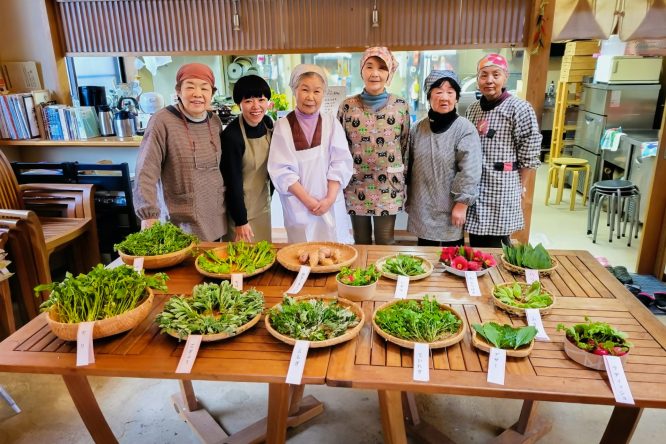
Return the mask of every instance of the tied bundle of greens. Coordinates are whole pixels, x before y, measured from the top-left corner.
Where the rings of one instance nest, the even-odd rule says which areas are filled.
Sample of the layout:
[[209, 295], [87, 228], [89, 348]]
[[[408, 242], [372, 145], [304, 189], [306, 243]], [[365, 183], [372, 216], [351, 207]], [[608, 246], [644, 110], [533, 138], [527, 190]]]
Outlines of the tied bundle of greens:
[[255, 244], [251, 244], [242, 241], [227, 244], [227, 256], [223, 258], [219, 257], [213, 252], [209, 250], [205, 251], [203, 255], [198, 258], [198, 264], [201, 269], [210, 273], [227, 274], [238, 272], [249, 274], [270, 264], [275, 260], [275, 251], [272, 244], [266, 241], [261, 241]]
[[64, 281], [40, 285], [34, 288], [37, 297], [41, 291], [51, 291], [49, 299], [42, 303], [40, 307], [40, 311], [56, 310], [59, 322], [68, 323], [88, 322], [104, 319], [121, 314], [134, 308], [145, 299], [147, 287], [164, 291], [168, 290], [164, 282], [169, 278], [165, 273], [157, 273], [150, 277], [136, 271], [131, 266], [120, 266], [109, 270], [100, 263], [87, 274], [80, 274], [76, 277], [67, 271]]
[[279, 333], [297, 340], [322, 341], [334, 338], [342, 335], [350, 328], [356, 326], [359, 322], [359, 317], [349, 309], [339, 305], [335, 302], [328, 302], [320, 299], [296, 300], [289, 296], [284, 296], [282, 303], [272, 308], [268, 315], [271, 326]]
[[177, 296], [172, 298], [165, 304], [163, 312], [157, 316], [156, 321], [163, 333], [169, 331], [178, 335], [181, 340], [191, 334], [211, 334], [226, 333], [232, 336], [238, 328], [247, 323], [262, 312], [264, 303], [263, 294], [254, 289], [243, 292], [236, 289], [226, 280], [219, 284], [209, 283], [201, 284], [194, 287], [192, 297]]
[[513, 265], [520, 267], [538, 270], [542, 270], [551, 268], [553, 264], [550, 256], [546, 249], [540, 243], [533, 247], [530, 243], [512, 246], [502, 245], [504, 256], [507, 262]]
[[382, 266], [382, 271], [404, 276], [415, 276], [423, 274], [426, 272], [423, 266], [423, 259], [418, 257], [407, 255], [399, 254], [396, 256], [388, 259]]
[[156, 256], [170, 253], [185, 249], [192, 243], [198, 241], [197, 237], [184, 232], [182, 229], [168, 222], [166, 223], [157, 222], [150, 227], [144, 230], [129, 235], [121, 242], [114, 245], [114, 251], [119, 251], [125, 254], [133, 256]]
[[633, 345], [627, 341], [627, 334], [614, 328], [608, 324], [603, 322], [592, 322], [587, 316], [585, 319], [586, 323], [576, 324], [571, 327], [567, 327], [562, 324], [558, 324], [557, 331], [564, 331], [567, 338], [580, 349], [599, 355], [608, 355], [621, 356], [627, 353]]
[[505, 349], [517, 349], [522, 346], [529, 344], [533, 340], [537, 333], [537, 329], [532, 326], [519, 327], [515, 328], [509, 325], [503, 325], [493, 322], [488, 322], [484, 324], [473, 324], [472, 326], [476, 332], [496, 348]]
[[524, 293], [520, 284], [516, 282], [511, 286], [498, 286], [493, 289], [493, 294], [497, 299], [506, 304], [514, 307], [523, 308], [545, 308], [553, 304], [553, 299], [550, 294], [542, 290], [541, 283], [535, 280]]
[[462, 321], [450, 311], [442, 308], [433, 296], [425, 295], [422, 301], [412, 300], [406, 300], [400, 301], [376, 312], [375, 317], [376, 324], [384, 331], [393, 336], [410, 341], [431, 343], [446, 338], [461, 329]]

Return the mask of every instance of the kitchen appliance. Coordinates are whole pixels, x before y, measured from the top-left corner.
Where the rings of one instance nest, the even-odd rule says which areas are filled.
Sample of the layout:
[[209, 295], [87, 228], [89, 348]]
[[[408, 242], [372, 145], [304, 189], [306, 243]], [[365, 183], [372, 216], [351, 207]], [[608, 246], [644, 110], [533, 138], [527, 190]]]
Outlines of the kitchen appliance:
[[635, 84], [658, 83], [661, 69], [662, 61], [660, 57], [621, 56], [615, 55], [602, 55], [598, 57], [594, 78], [594, 82], [614, 84], [620, 83], [625, 84]]
[[147, 126], [149, 121], [153, 114], [164, 107], [164, 98], [161, 94], [154, 92], [144, 92], [139, 97], [139, 102], [140, 110], [137, 116], [137, 124], [136, 133], [142, 136]]
[[[134, 98], [130, 97], [123, 97], [118, 100], [118, 106], [119, 110], [114, 114], [114, 126], [117, 137], [132, 137], [136, 132], [137, 125], [136, 124], [136, 116], [135, 111], [138, 107], [138, 104]], [[125, 105], [126, 101], [130, 101], [132, 105]]]
[[108, 106], [105, 87], [101, 86], [79, 86], [78, 89], [79, 97], [79, 101], [81, 106], [94, 106], [98, 112], [101, 106]]
[[103, 136], [113, 136], [115, 133], [113, 121], [114, 119], [114, 114], [111, 109], [108, 105], [101, 105], [98, 110], [97, 115], [99, 123], [100, 135]]
[[626, 135], [621, 137], [620, 146], [624, 151], [628, 151], [630, 154], [628, 165], [628, 171], [626, 171], [625, 177], [638, 187], [641, 194], [640, 199], [640, 205], [639, 222], [643, 224], [647, 212], [648, 196], [654, 178], [656, 161], [657, 157], [642, 157], [641, 147], [644, 142], [653, 142], [658, 140], [658, 130], [642, 130], [640, 131], [626, 131]]

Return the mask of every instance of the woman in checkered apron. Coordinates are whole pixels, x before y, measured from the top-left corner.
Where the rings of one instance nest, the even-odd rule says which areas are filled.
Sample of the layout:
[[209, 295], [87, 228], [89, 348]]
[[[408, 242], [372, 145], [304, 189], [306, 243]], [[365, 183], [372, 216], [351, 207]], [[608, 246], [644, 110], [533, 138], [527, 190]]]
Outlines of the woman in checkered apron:
[[481, 139], [483, 154], [483, 162], [479, 196], [475, 204], [469, 209], [465, 228], [469, 233], [471, 247], [501, 247], [502, 243], [510, 243], [510, 234], [523, 228], [524, 222], [521, 204], [527, 184], [531, 179], [540, 163], [539, 157], [542, 138], [534, 111], [529, 103], [508, 93], [504, 87], [508, 77], [508, 65], [506, 59], [498, 54], [489, 54], [480, 60], [477, 67], [477, 82], [483, 97], [467, 109], [467, 117], [476, 127]]

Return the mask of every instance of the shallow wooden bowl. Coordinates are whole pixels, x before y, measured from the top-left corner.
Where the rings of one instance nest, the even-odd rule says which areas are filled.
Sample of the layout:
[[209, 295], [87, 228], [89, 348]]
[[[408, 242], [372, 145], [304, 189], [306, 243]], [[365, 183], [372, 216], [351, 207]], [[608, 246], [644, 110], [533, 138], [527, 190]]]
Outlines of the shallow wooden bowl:
[[[508, 313], [523, 317], [526, 316], [524, 308], [512, 306], [501, 301], [495, 296], [495, 288], [502, 287], [513, 286], [514, 282], [504, 282], [506, 283], [501, 283], [494, 286], [492, 292], [492, 301], [494, 305]], [[541, 315], [549, 314], [554, 305], [556, 301], [556, 297], [551, 293], [543, 290], [543, 286], [541, 291], [546, 293], [550, 296], [552, 300], [552, 304], [548, 306], [543, 308], [539, 308]], [[531, 285], [523, 282], [517, 282], [521, 287], [521, 291], [523, 291]]]
[[[202, 269], [199, 264], [199, 258], [204, 257], [204, 253], [199, 254], [195, 261], [195, 267], [198, 272], [203, 275], [208, 277], [220, 279], [230, 279], [232, 274], [233, 273], [219, 273], [209, 272]], [[271, 263], [261, 268], [257, 269], [251, 273], [242, 273], [243, 278], [251, 277], [262, 273], [272, 267], [275, 262], [275, 258]], [[214, 254], [221, 258], [225, 258], [228, 255], [226, 246], [222, 247], [217, 247], [212, 250]]]
[[[504, 254], [501, 254], [500, 260], [505, 269], [512, 273], [525, 275], [525, 268], [517, 266], [512, 264], [507, 261]], [[559, 265], [559, 261], [555, 258], [551, 256], [552, 267], [546, 269], [542, 269], [536, 270], [540, 273], [538, 274], [543, 276], [550, 275]]]
[[[206, 334], [202, 335], [202, 342], [212, 342], [226, 339], [234, 337], [239, 335], [244, 332], [248, 330], [258, 323], [261, 317], [262, 313], [258, 313], [256, 316], [246, 323], [241, 326], [233, 333], [228, 333]], [[180, 340], [187, 340], [188, 336], [181, 338], [176, 331], [172, 330], [167, 330], [166, 333]]]
[[[428, 259], [415, 255], [408, 255], [423, 260], [422, 264], [425, 272], [421, 274], [412, 276], [408, 276], [410, 281], [420, 280], [426, 278], [432, 274], [434, 267], [432, 263]], [[386, 256], [381, 258], [376, 261], [375, 266], [378, 271], [382, 273], [382, 275], [388, 278], [396, 280], [399, 278], [397, 274], [382, 270], [384, 264], [388, 259], [394, 258], [398, 256], [397, 254], [394, 255]]]
[[[506, 356], [513, 357], [522, 358], [528, 356], [532, 352], [534, 345], [535, 340], [533, 339], [530, 343], [522, 346], [517, 349], [505, 349], [506, 353]], [[491, 344], [484, 338], [480, 335], [472, 327], [472, 342], [473, 346], [482, 351], [489, 353], [491, 348], [495, 346]]]
[[311, 250], [326, 247], [333, 249], [338, 248], [341, 252], [341, 258], [338, 263], [330, 265], [320, 265], [311, 267], [311, 273], [327, 273], [338, 272], [344, 267], [348, 266], [354, 263], [358, 255], [357, 250], [352, 246], [340, 243], [330, 242], [303, 242], [289, 245], [280, 249], [277, 253], [277, 261], [285, 268], [291, 271], [299, 271], [301, 266], [306, 264], [301, 264], [298, 259], [298, 251], [302, 249], [307, 250]]
[[[143, 269], [157, 269], [169, 267], [179, 264], [189, 256], [191, 251], [194, 248], [195, 244], [194, 242], [187, 247], [178, 251], [162, 255], [148, 256], [143, 256], [144, 260]], [[124, 263], [129, 265], [133, 265], [135, 259], [142, 256], [136, 256], [128, 255], [119, 250], [118, 253]]]

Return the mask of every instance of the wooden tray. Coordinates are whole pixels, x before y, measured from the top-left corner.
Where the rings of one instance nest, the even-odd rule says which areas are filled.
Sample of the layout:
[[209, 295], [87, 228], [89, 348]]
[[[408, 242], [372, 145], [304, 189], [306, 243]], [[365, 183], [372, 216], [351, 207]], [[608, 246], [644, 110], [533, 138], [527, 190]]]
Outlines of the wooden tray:
[[[604, 371], [605, 367], [603, 356], [599, 355], [580, 349], [568, 339], [565, 334], [564, 341], [564, 350], [568, 357], [576, 362], [588, 368]], [[624, 367], [628, 356], [629, 356], [629, 352], [619, 357]]]
[[[232, 273], [215, 273], [206, 271], [201, 268], [198, 263], [200, 257], [204, 257], [205, 253], [200, 253], [197, 257], [195, 261], [195, 267], [198, 272], [203, 275], [209, 277], [220, 279], [230, 279]], [[261, 268], [257, 269], [251, 273], [242, 273], [243, 278], [254, 276], [262, 273], [272, 267], [275, 262], [275, 258], [271, 263]], [[218, 257], [223, 258], [227, 257], [227, 247], [225, 246], [223, 247], [219, 247], [212, 249], [213, 253], [217, 255]]]
[[[152, 289], [148, 288], [148, 295], [143, 302], [133, 309], [119, 315], [96, 321], [93, 328], [93, 339], [103, 338], [127, 331], [133, 328], [145, 319], [151, 311], [154, 299], [154, 294]], [[68, 341], [76, 341], [79, 323], [63, 323], [58, 321], [58, 314], [54, 307], [49, 310], [46, 315], [47, 323], [54, 335], [63, 340]]]
[[[509, 272], [514, 273], [525, 275], [525, 268], [514, 265], [510, 263], [505, 259], [505, 255], [503, 253], [500, 258], [502, 264]], [[543, 276], [550, 275], [559, 265], [557, 259], [551, 256], [552, 268], [536, 270], [540, 273], [539, 274]]]
[[[533, 349], [535, 340], [533, 339], [530, 343], [522, 346], [517, 349], [505, 349], [506, 353], [506, 356], [513, 357], [521, 358], [526, 357], [530, 354]], [[491, 348], [494, 346], [481, 336], [472, 328], [472, 342], [473, 346], [482, 351], [489, 353]]]
[[[459, 331], [445, 338], [428, 344], [430, 349], [444, 348], [455, 344], [459, 342], [464, 338], [466, 327], [466, 323], [463, 317], [453, 308], [445, 304], [439, 303], [440, 307], [451, 312], [462, 321]], [[386, 340], [405, 348], [413, 349], [416, 342], [402, 339], [394, 336], [382, 330], [376, 323], [375, 318], [377, 312], [399, 302], [407, 300], [408, 299], [396, 299], [380, 306], [373, 315], [372, 320], [372, 324], [374, 329], [377, 334]]]
[[342, 254], [340, 262], [330, 265], [323, 266], [319, 265], [311, 268], [311, 273], [327, 273], [338, 272], [342, 268], [353, 264], [358, 255], [357, 250], [352, 246], [344, 244], [332, 242], [306, 242], [288, 245], [277, 252], [277, 261], [285, 268], [291, 271], [299, 271], [301, 266], [306, 264], [301, 264], [298, 260], [298, 256], [297, 252], [302, 249], [306, 250], [320, 248], [324, 247], [340, 249]]
[[[194, 248], [195, 244], [194, 242], [187, 247], [181, 250], [167, 254], [151, 256], [143, 256], [144, 260], [143, 269], [158, 269], [173, 266], [179, 264], [189, 256], [191, 251]], [[129, 265], [133, 265], [134, 259], [142, 256], [136, 256], [128, 255], [118, 250], [119, 255], [124, 263]]]
[[[507, 312], [518, 316], [525, 317], [525, 309], [506, 304], [498, 299], [495, 295], [495, 288], [500, 287], [513, 286], [514, 282], [504, 282], [506, 283], [501, 283], [494, 286], [492, 292], [492, 301], [494, 305], [503, 310]], [[556, 301], [556, 297], [551, 293], [547, 291], [543, 291], [543, 286], [542, 291], [550, 295], [553, 302], [549, 307], [539, 308], [541, 315], [549, 314]], [[521, 291], [523, 291], [531, 285], [523, 282], [517, 282], [521, 287]]]
[[[237, 336], [244, 332], [248, 330], [258, 323], [261, 317], [262, 313], [258, 313], [256, 316], [246, 323], [241, 326], [232, 334], [226, 333], [210, 334], [206, 334], [202, 335], [202, 342], [210, 342], [222, 340]], [[167, 330], [166, 333], [180, 340], [187, 340], [189, 336], [181, 338], [174, 330]]]
[[[419, 275], [412, 276], [408, 276], [410, 281], [420, 280], [426, 278], [432, 274], [434, 267], [432, 263], [428, 260], [422, 257], [415, 255], [406, 255], [408, 256], [417, 257], [423, 261], [423, 268], [427, 271]], [[381, 270], [384, 264], [388, 259], [397, 257], [397, 254], [393, 255], [387, 256], [381, 258], [376, 261], [375, 266], [382, 274], [384, 276], [388, 278], [396, 280], [398, 279], [398, 275], [393, 273]]]
[[[457, 276], [461, 277], [465, 277], [465, 275], [466, 271], [460, 271], [455, 268], [451, 267], [447, 265], [442, 262], [440, 262], [440, 263], [442, 267], [445, 271]], [[479, 271], [474, 271], [474, 272], [477, 276], [478, 277], [482, 276], [488, 273], [494, 267], [490, 267]]]
[[[309, 348], [322, 348], [338, 344], [352, 339], [358, 335], [365, 321], [365, 315], [362, 309], [356, 304], [346, 299], [333, 296], [321, 295], [305, 295], [293, 298], [298, 301], [303, 300], [316, 299], [320, 299], [325, 301], [338, 302], [339, 305], [349, 309], [359, 318], [359, 323], [354, 327], [350, 329], [344, 334], [340, 336], [322, 341], [310, 341]], [[265, 324], [266, 328], [270, 334], [281, 341], [291, 345], [296, 344], [296, 339], [282, 334], [276, 331], [269, 322], [270, 314], [265, 315]]]

